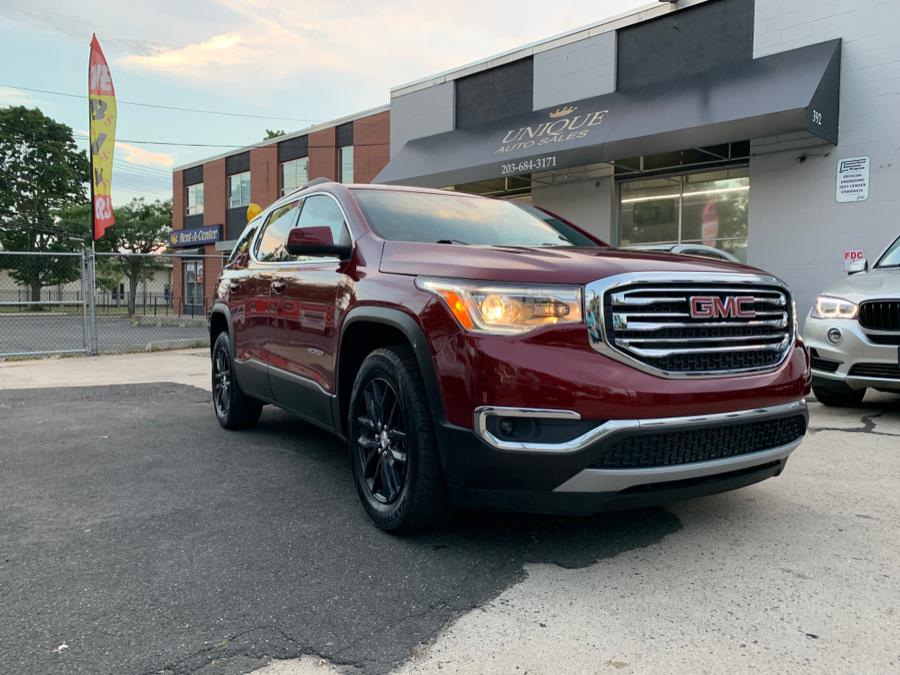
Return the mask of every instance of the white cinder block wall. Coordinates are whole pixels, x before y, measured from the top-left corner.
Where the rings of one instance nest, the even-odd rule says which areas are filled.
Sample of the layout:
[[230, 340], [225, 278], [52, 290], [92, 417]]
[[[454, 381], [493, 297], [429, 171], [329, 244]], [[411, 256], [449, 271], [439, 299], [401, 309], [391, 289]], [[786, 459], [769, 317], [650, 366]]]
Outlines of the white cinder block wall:
[[[836, 38], [842, 38], [839, 145], [811, 148], [804, 163], [796, 161], [802, 151], [787, 148], [797, 143], [788, 139], [755, 139], [753, 156], [750, 161], [749, 262], [781, 277], [793, 288], [802, 322], [817, 293], [843, 275], [842, 251], [862, 247], [871, 262], [900, 232], [900, 1], [887, 0], [755, 0], [754, 58]], [[838, 204], [835, 199], [836, 163], [841, 158], [870, 156], [870, 189], [868, 201]]]

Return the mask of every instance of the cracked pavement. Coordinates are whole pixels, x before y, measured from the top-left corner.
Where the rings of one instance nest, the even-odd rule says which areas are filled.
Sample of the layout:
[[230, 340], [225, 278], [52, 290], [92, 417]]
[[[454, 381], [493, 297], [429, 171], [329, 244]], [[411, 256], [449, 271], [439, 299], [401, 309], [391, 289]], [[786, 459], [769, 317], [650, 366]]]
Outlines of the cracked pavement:
[[218, 428], [203, 390], [177, 383], [0, 391], [0, 672], [238, 673], [266, 666], [265, 675], [317, 672], [566, 672], [831, 671], [887, 672], [899, 669], [900, 529], [896, 516], [900, 502], [900, 400], [875, 393], [857, 410], [834, 410], [811, 404], [811, 432], [780, 477], [736, 492], [657, 508], [578, 519], [475, 514], [462, 517], [447, 530], [407, 540], [375, 531], [359, 508], [340, 443], [282, 412], [267, 409], [256, 431], [232, 434]]

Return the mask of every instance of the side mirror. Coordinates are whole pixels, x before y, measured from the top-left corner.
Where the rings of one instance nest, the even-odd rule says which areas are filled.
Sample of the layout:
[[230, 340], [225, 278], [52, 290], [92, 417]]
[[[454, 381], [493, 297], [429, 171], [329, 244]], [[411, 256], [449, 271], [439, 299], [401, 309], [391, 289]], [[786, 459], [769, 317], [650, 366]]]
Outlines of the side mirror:
[[292, 255], [321, 256], [333, 256], [344, 260], [350, 257], [352, 249], [350, 245], [334, 244], [331, 228], [327, 226], [314, 226], [312, 227], [294, 228], [289, 231], [286, 247], [287, 252]]
[[859, 273], [868, 271], [869, 268], [867, 259], [860, 259], [862, 260], [857, 260], [850, 263], [847, 269], [848, 276]]

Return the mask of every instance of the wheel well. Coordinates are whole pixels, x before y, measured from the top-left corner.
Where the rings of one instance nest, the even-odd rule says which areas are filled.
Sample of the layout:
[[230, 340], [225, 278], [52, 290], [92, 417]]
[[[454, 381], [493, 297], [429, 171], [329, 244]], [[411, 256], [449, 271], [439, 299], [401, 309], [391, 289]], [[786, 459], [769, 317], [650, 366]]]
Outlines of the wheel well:
[[353, 384], [362, 363], [368, 354], [379, 348], [399, 345], [412, 346], [404, 333], [399, 329], [390, 325], [374, 321], [356, 321], [347, 327], [342, 339], [338, 363], [338, 392], [340, 408], [340, 418], [337, 422], [338, 431], [344, 432], [348, 413]]
[[227, 331], [228, 327], [227, 324], [227, 320], [223, 312], [214, 312], [210, 318], [210, 349], [212, 350], [217, 338], [220, 333]]

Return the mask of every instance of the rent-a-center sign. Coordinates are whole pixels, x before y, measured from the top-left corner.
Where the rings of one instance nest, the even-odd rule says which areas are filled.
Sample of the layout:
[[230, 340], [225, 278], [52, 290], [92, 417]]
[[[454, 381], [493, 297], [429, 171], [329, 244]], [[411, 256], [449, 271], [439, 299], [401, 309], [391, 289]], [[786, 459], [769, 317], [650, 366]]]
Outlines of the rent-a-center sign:
[[174, 230], [170, 233], [169, 240], [169, 246], [176, 248], [202, 245], [214, 243], [220, 240], [222, 228], [221, 224], [216, 224], [190, 229]]

